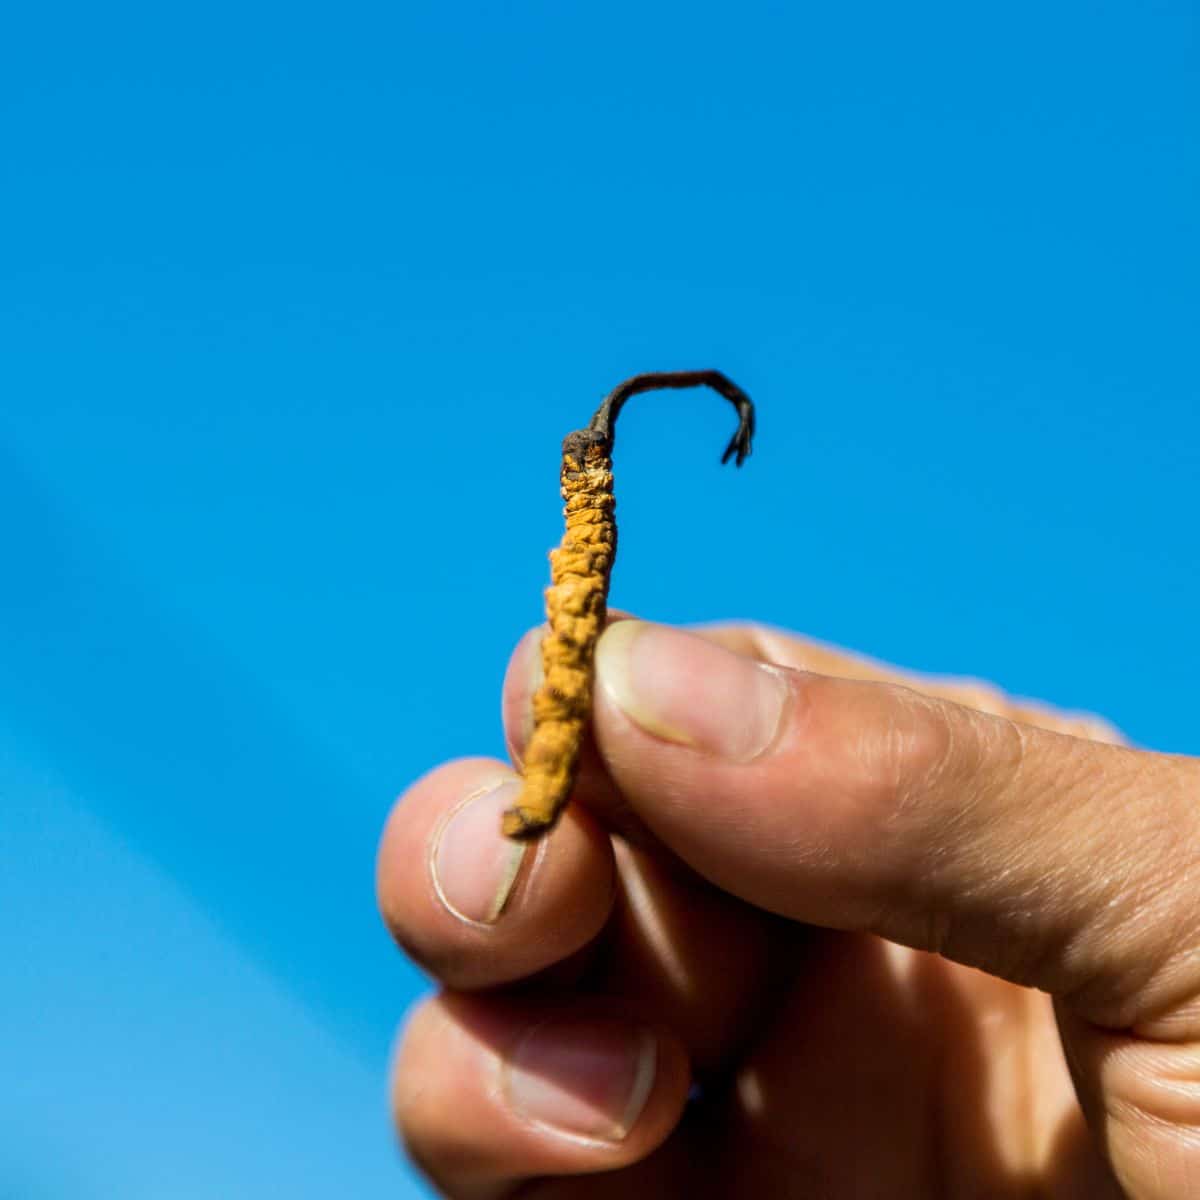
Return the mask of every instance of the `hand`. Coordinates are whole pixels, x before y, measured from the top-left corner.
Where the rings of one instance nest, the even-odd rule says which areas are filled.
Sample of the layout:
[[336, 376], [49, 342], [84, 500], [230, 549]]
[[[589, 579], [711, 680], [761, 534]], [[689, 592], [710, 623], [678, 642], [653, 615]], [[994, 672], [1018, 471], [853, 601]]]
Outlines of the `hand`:
[[[393, 1090], [395, 1117], [413, 1156], [449, 1196], [470, 1200], [510, 1198], [1039, 1196], [1181, 1200], [1200, 1191], [1200, 763], [1123, 747], [1104, 723], [1011, 704], [981, 685], [916, 680], [773, 631], [729, 626], [694, 633], [620, 620], [598, 645], [594, 732], [572, 804], [550, 839], [525, 850], [500, 838], [497, 821], [520, 784], [505, 764], [475, 759], [446, 764], [415, 784], [390, 818], [379, 855], [380, 908], [397, 939], [444, 987], [412, 1015], [398, 1054]], [[518, 647], [505, 685], [504, 710], [511, 749], [518, 763], [537, 663], [535, 632]]]

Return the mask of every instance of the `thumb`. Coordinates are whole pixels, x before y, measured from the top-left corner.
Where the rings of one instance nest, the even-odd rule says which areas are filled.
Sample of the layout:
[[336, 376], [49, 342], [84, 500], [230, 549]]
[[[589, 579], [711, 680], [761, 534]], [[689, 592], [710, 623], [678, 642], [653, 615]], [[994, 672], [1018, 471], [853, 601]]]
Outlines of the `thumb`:
[[[1043, 731], [892, 685], [831, 678], [764, 664], [687, 633], [634, 620], [610, 625], [597, 646], [596, 743], [622, 793], [655, 834], [708, 879], [745, 900], [798, 921], [879, 935], [1055, 994], [1067, 1012], [1114, 1031], [1143, 1025], [1200, 995], [1200, 919], [1200, 811], [1196, 763]], [[1171, 1040], [1186, 1034], [1175, 1021]]]

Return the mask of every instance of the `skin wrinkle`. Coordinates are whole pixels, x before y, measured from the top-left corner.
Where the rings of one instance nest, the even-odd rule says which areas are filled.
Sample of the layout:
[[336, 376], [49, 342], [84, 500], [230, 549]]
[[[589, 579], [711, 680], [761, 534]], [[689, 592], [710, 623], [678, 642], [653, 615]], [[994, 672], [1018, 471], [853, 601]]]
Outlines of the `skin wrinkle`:
[[1142, 1016], [1131, 1028], [1137, 1036], [1151, 1040], [1169, 1043], [1188, 1042], [1200, 1036], [1200, 991], [1195, 983], [1200, 974], [1200, 948], [1193, 944], [1182, 950], [1165, 965], [1161, 974], [1170, 999], [1161, 1013]]
[[[929, 742], [918, 753], [913, 742], [896, 737], [893, 726], [894, 802], [881, 828], [891, 832], [900, 845], [917, 844], [928, 863], [925, 870], [907, 870], [902, 863], [896, 877], [902, 891], [896, 902], [881, 914], [881, 921], [871, 929], [875, 933], [942, 954], [953, 939], [952, 918], [949, 909], [936, 901], [936, 863], [947, 840], [934, 829], [914, 837], [911, 825], [921, 829], [929, 818], [922, 800], [930, 793], [944, 788], [946, 779], [961, 772], [965, 755], [957, 722], [949, 718], [942, 703], [898, 687], [895, 693], [906, 700], [905, 710], [924, 726]], [[921, 913], [921, 929], [902, 928], [910, 923], [896, 914]]]
[[[1011, 860], [997, 868], [995, 862], [982, 862], [974, 870], [960, 859], [946, 866], [957, 880], [958, 911], [970, 910], [969, 892], [964, 896], [960, 876], [979, 876], [980, 909], [995, 909], [995, 897], [1008, 891], [1004, 880], [1034, 880], [1035, 891], [1015, 896], [1003, 923], [1005, 937], [981, 936], [960, 918], [956, 926], [937, 902], [937, 852], [930, 857], [930, 871], [914, 873], [917, 904], [901, 905], [925, 912], [924, 925], [914, 938], [910, 929], [898, 931], [886, 924], [875, 931], [969, 962], [973, 959], [963, 947], [987, 943], [994, 948], [988, 960], [975, 963], [1018, 983], [1045, 977], [1049, 962], [1063, 962], [1065, 939], [1043, 938], [1040, 947], [1019, 933], [1022, 927], [1035, 924], [1033, 915], [1053, 905], [1054, 894], [1066, 891], [1056, 883], [1057, 875], [1037, 877], [1024, 869], [1023, 856], [1041, 836], [1016, 839], [1011, 848]], [[912, 791], [918, 795], [934, 788], [951, 789], [954, 774], [963, 780], [958, 789], [964, 797], [957, 819], [967, 826], [976, 812], [1002, 806], [1004, 798], [1030, 786], [1022, 777], [1040, 778], [1036, 770], [1028, 771], [1029, 729], [1020, 724], [978, 717], [967, 726], [960, 720], [947, 722], [946, 752], [928, 774], [911, 776]], [[983, 739], [1000, 736], [1013, 739], [1008, 767], [988, 789], [992, 804], [971, 788], [973, 765], [985, 754]], [[1018, 946], [1035, 948], [1035, 956], [1028, 962], [996, 955], [995, 951]], [[1065, 781], [1056, 778], [1038, 790], [1048, 798], [1061, 793]], [[962, 733], [969, 729], [981, 740], [977, 749], [964, 746]], [[971, 839], [930, 837], [930, 844], [961, 842], [969, 843]], [[987, 753], [989, 762], [1004, 760], [993, 751]], [[1034, 803], [1031, 810], [1035, 824], [1041, 807]], [[1065, 787], [1068, 792], [1075, 790], [1077, 782], [1070, 779]], [[905, 814], [903, 807], [897, 811], [897, 820]], [[1054, 806], [1047, 802], [1045, 811], [1050, 812]]]
[[[1200, 857], [1196, 850], [1200, 835], [1196, 813], [1197, 791], [1193, 785], [1194, 764], [1167, 759], [1162, 764], [1171, 784], [1164, 788], [1166, 803], [1152, 810], [1160, 819], [1149, 827], [1156, 834], [1163, 867], [1152, 881], [1156, 911], [1161, 908], [1165, 939], [1164, 960], [1158, 972], [1160, 985], [1166, 993], [1164, 1014], [1147, 1021], [1143, 1015], [1139, 1028], [1177, 1025], [1170, 1040], [1196, 1037], [1200, 1003], [1200, 923], [1194, 904], [1170, 904], [1175, 895], [1194, 895], [1200, 892]], [[1191, 1020], [1170, 1021], [1172, 1010], [1184, 1012], [1191, 1009]]]
[[[1155, 1009], [1169, 1009], [1176, 1001], [1166, 986], [1172, 956], [1166, 946], [1156, 952], [1154, 942], [1171, 940], [1174, 887], [1165, 879], [1155, 880], [1141, 871], [1142, 886], [1125, 888], [1127, 895], [1117, 897], [1096, 917], [1095, 930], [1098, 939], [1107, 942], [1110, 957], [1125, 962], [1119, 994], [1110, 998], [1101, 993], [1098, 1001], [1114, 1011], [1097, 1023], [1113, 1028], [1127, 1028], [1136, 1024], [1145, 1030], [1150, 1022], [1149, 1013]], [[1082, 1012], [1097, 1003], [1085, 988], [1073, 998]], [[1183, 981], [1185, 994], [1194, 995], [1195, 979]], [[1168, 993], [1155, 1000], [1152, 993], [1161, 989]], [[1133, 877], [1135, 868], [1131, 865], [1128, 875]], [[1135, 1003], [1137, 1012], [1126, 1011]]]
[[[1058, 881], [1068, 872], [1066, 863], [1048, 874], [1034, 872], [1026, 859], [1045, 838], [1045, 823], [1054, 819], [1054, 798], [1074, 789], [1061, 779], [1046, 779], [1039, 766], [1031, 767], [1029, 750], [1031, 730], [1020, 723], [994, 722], [981, 717], [975, 724], [982, 738], [1009, 737], [1011, 746], [1007, 769], [988, 790], [990, 802], [985, 805], [983, 796], [974, 797], [975, 808], [1004, 810], [1006, 796], [1021, 795], [1025, 822], [1009, 848], [1010, 859], [998, 868], [994, 863], [980, 863], [977, 870], [965, 872], [981, 879], [977, 891], [992, 902], [985, 900], [981, 907], [995, 908], [995, 897], [1010, 893], [1010, 900], [1001, 904], [1003, 936], [986, 939], [998, 949], [1021, 947], [1024, 951], [1018, 959], [1001, 954], [983, 965], [1018, 984], [1046, 978], [1050, 963], [1062, 963], [1065, 943], [1052, 936], [1043, 936], [1040, 943], [1025, 935], [1022, 930], [1042, 923], [1041, 912], [1054, 911], [1055, 897], [1069, 893]], [[960, 945], [948, 947], [953, 957], [964, 959]], [[963, 944], [982, 942], [977, 934], [959, 939]], [[988, 761], [1003, 761], [994, 751], [988, 753]], [[1029, 796], [1035, 780], [1038, 784], [1033, 800]], [[1019, 890], [1011, 888], [1006, 881], [1013, 880]], [[1038, 801], [1038, 794], [1046, 800], [1044, 805]], [[1071, 924], [1064, 919], [1064, 930]], [[964, 898], [960, 892], [960, 909]]]
[[[929, 819], [924, 802], [927, 795], [941, 789], [953, 770], [960, 772], [964, 756], [956, 722], [948, 718], [942, 704], [904, 688], [895, 687], [895, 697], [904, 701], [904, 710], [910, 722], [919, 728], [905, 734], [893, 719], [888, 735], [890, 767], [886, 777], [879, 782], [890, 807], [882, 826], [890, 830], [901, 829], [899, 836], [902, 843], [912, 836], [903, 827], [914, 824], [918, 827]], [[929, 847], [937, 847], [938, 838], [914, 839]]]
[[745, 765], [773, 756], [778, 750], [786, 735], [795, 727], [796, 721], [795, 714], [798, 709], [798, 689], [796, 683], [796, 672], [770, 663], [763, 663], [762, 668], [781, 681], [784, 686], [783, 700], [780, 704], [775, 727], [770, 736], [752, 756], [740, 761]]
[[[1024, 984], [1043, 976], [1043, 961], [1054, 954], [1046, 955], [1047, 948], [1058, 946], [1058, 938], [1044, 937], [1041, 944], [1021, 931], [1042, 925], [1041, 911], [1059, 889], [1055, 876], [1032, 871], [1026, 860], [1040, 840], [1036, 829], [1010, 847], [1012, 857], [997, 874], [996, 869], [980, 871], [981, 888], [1002, 895], [1010, 891], [1005, 882], [1011, 878], [1021, 886], [1021, 890], [1012, 889], [1012, 900], [1007, 907], [1009, 919], [1005, 929], [1006, 936], [995, 940], [999, 947], [1021, 948], [1020, 956], [999, 956], [994, 968], [1007, 979]], [[1004, 807], [1004, 797], [1021, 795], [1030, 820], [1039, 825], [1038, 814], [1050, 811], [1049, 797], [1054, 794], [1054, 788], [1043, 780], [1037, 768], [1030, 765], [1030, 728], [1019, 723], [987, 721], [983, 737], [1003, 737], [1009, 740], [1008, 769], [992, 790], [992, 807]], [[1039, 785], [1033, 803], [1024, 798], [1035, 783]]]
[[[1031, 952], [1013, 976], [1015, 982], [1030, 985], [1036, 980], [1056, 994], [1069, 994], [1072, 988], [1081, 989], [1109, 969], [1104, 936], [1093, 915], [1105, 904], [1097, 884], [1093, 886], [1094, 903], [1081, 894], [1079, 883], [1070, 863], [1064, 861], [1042, 876], [1025, 898], [1021, 912], [1029, 914], [1017, 928], [1018, 939], [1028, 942]], [[1046, 929], [1037, 943], [1021, 932], [1022, 928], [1035, 923], [1039, 914], [1054, 913], [1060, 914], [1054, 930]], [[1077, 860], [1089, 858], [1091, 842], [1089, 838], [1089, 853], [1076, 853]]]
[[[1200, 1105], [1194, 1103], [1188, 1106], [1187, 1111], [1173, 1111], [1169, 1117], [1156, 1113], [1142, 1102], [1118, 1096], [1113, 1098], [1108, 1107], [1109, 1118], [1115, 1121], [1127, 1131], [1135, 1129], [1146, 1129], [1153, 1135], [1162, 1135], [1172, 1143], [1183, 1141], [1189, 1145], [1185, 1148], [1193, 1150], [1200, 1149]], [[1153, 1156], [1147, 1155], [1147, 1161], [1162, 1160], [1163, 1155], [1160, 1149]], [[1156, 1088], [1156, 1096], [1162, 1092]]]
[[[1124, 799], [1124, 771], [1121, 778], [1106, 777], [1106, 805], [1126, 810], [1132, 802], [1141, 810], [1132, 826], [1137, 832], [1125, 848], [1119, 881], [1111, 875], [1096, 881], [1100, 894], [1092, 917], [1082, 925], [1083, 937], [1109, 943], [1103, 956], [1108, 966], [1093, 968], [1092, 977], [1064, 993], [1071, 1006], [1102, 1027], [1111, 1029], [1144, 1028], [1161, 1014], [1197, 995], [1196, 972], [1182, 972], [1184, 977], [1173, 984], [1175, 972], [1195, 951], [1197, 932], [1193, 905], [1174, 903], [1196, 875], [1195, 835], [1181, 835], [1180, 820], [1196, 825], [1189, 806], [1173, 805], [1170, 787], [1155, 789], [1153, 803]], [[1087, 852], [1094, 861], [1110, 860], [1089, 843]], [[1094, 841], [1102, 845], [1108, 830], [1103, 825], [1096, 829]]]

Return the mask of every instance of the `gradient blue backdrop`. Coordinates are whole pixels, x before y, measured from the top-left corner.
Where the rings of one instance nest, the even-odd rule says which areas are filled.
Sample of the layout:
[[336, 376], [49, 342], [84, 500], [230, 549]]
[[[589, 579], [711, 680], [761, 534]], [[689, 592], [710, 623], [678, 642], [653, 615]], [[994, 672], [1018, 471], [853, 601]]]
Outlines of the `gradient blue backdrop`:
[[[613, 602], [657, 619], [762, 618], [922, 669], [980, 673], [1016, 691], [1105, 712], [1142, 743], [1197, 752], [1200, 243], [1198, 19], [1193, 3], [795, 4], [229, 4], [26, 5], [7, 13], [0, 52], [0, 1194], [6, 1198], [401, 1197], [426, 1193], [394, 1149], [383, 1099], [389, 1042], [422, 981], [391, 947], [373, 912], [373, 845], [394, 793], [445, 756], [502, 750], [496, 695], [510, 644], [539, 617], [546, 551], [558, 538], [557, 445], [613, 383], [636, 370], [718, 365], [760, 403], [760, 443], [744, 471], [717, 469], [732, 413], [695, 392], [631, 404], [618, 449], [622, 538]], [[681, 523], [668, 497], [685, 489], [710, 531]]]

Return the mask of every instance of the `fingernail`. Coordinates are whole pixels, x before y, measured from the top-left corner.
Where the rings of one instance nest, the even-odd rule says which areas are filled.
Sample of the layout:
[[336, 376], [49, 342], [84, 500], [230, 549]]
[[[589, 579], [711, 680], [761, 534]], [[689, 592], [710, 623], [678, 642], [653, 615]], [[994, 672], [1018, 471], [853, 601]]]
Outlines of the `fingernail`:
[[790, 691], [785, 674], [778, 668], [743, 657], [702, 638], [667, 627], [624, 620], [609, 627], [599, 641], [596, 657], [597, 680], [608, 698], [631, 720], [651, 735], [738, 763], [750, 760], [764, 752], [776, 739]]
[[436, 892], [443, 904], [456, 917], [471, 924], [492, 925], [502, 916], [511, 898], [525, 857], [532, 846], [503, 837], [500, 831], [501, 814], [512, 805], [521, 790], [521, 780], [513, 778], [478, 790], [465, 797], [446, 817], [433, 839], [430, 858], [431, 872]]
[[621, 1142], [640, 1116], [652, 1091], [657, 1067], [657, 1039], [647, 1030], [633, 1030], [614, 1022], [561, 1018], [534, 1027], [519, 1040], [505, 1063], [503, 1084], [508, 1100], [516, 1112], [537, 1123], [568, 1135], [612, 1142]]

